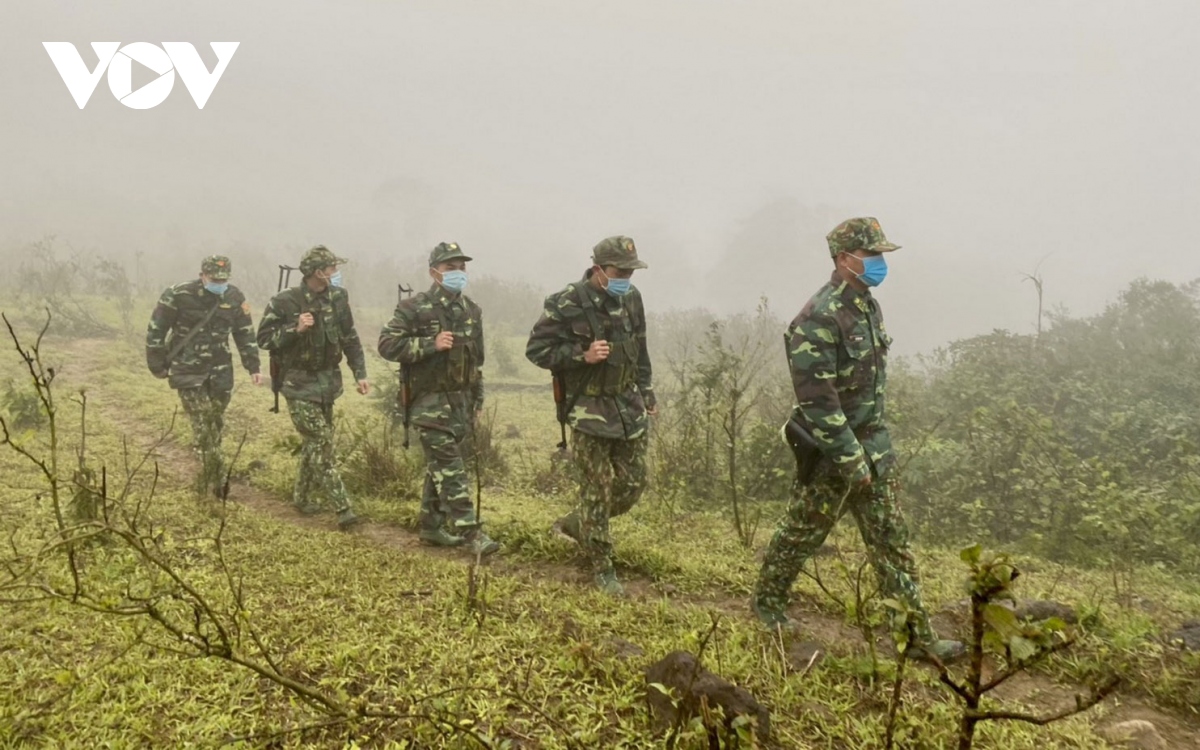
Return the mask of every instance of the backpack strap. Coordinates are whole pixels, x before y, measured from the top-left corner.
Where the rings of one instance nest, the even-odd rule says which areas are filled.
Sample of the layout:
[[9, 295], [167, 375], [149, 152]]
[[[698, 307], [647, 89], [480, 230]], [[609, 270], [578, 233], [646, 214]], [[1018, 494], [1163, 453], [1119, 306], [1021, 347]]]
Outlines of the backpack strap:
[[598, 316], [593, 302], [590, 296], [584, 288], [586, 281], [581, 281], [573, 283], [572, 286], [577, 300], [583, 310], [591, 328], [594, 340], [604, 340], [603, 328], [600, 324]]
[[440, 300], [434, 300], [432, 306], [438, 317], [439, 324], [441, 332], [449, 332], [453, 333], [453, 327], [450, 325], [446, 309]]

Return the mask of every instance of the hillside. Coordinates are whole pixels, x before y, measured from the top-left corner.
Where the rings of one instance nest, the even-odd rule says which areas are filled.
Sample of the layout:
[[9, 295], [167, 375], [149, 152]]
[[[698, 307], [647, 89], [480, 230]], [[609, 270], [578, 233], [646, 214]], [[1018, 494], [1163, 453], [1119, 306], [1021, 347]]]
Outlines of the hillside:
[[[80, 444], [80, 404], [67, 399], [87, 388], [87, 463], [106, 467], [111, 488], [150, 451], [132, 480], [130, 498], [148, 498], [157, 553], [203, 596], [231, 610], [248, 660], [269, 665], [303, 688], [365, 712], [352, 722], [338, 721], [325, 706], [249, 668], [192, 648], [145, 616], [99, 613], [60, 599], [15, 603], [16, 594], [0, 605], [0, 670], [8, 687], [0, 698], [0, 745], [102, 746], [457, 747], [659, 747], [646, 704], [645, 667], [673, 650], [700, 651], [706, 667], [752, 692], [771, 712], [772, 748], [880, 748], [895, 667], [879, 604], [864, 604], [879, 663], [862, 637], [853, 588], [862, 553], [853, 524], [842, 523], [811, 576], [797, 583], [792, 612], [825, 649], [820, 656], [760, 631], [745, 606], [760, 552], [783, 505], [764, 502], [752, 549], [742, 547], [725, 513], [672, 502], [653, 492], [628, 516], [613, 522], [620, 573], [632, 596], [618, 602], [593, 592], [571, 546], [547, 530], [572, 501], [568, 482], [550, 458], [558, 435], [547, 386], [529, 370], [490, 378], [490, 417], [496, 452], [481, 498], [489, 530], [506, 548], [476, 570], [464, 554], [418, 546], [414, 528], [419, 481], [418, 448], [403, 454], [376, 397], [344, 396], [339, 402], [339, 453], [356, 505], [371, 521], [351, 533], [338, 533], [331, 515], [303, 517], [290, 507], [294, 438], [288, 418], [268, 413], [269, 393], [240, 377], [227, 418], [226, 449], [231, 455], [245, 435], [229, 502], [194, 497], [186, 488], [197, 467], [173, 392], [144, 373], [140, 348], [127, 339], [49, 339], [42, 352], [56, 372], [58, 437], [68, 473]], [[1200, 747], [1200, 659], [1163, 642], [1164, 635], [1200, 614], [1200, 585], [1158, 567], [1138, 568], [1120, 576], [1017, 555], [1019, 597], [1062, 601], [1078, 610], [1077, 646], [1004, 685], [997, 696], [1006, 709], [1042, 714], [1070, 704], [1089, 682], [1114, 671], [1123, 679], [1117, 693], [1087, 713], [1044, 727], [994, 721], [982, 728], [977, 748], [1104, 748], [1099, 730], [1124, 720], [1150, 720], [1170, 748]], [[898, 725], [899, 747], [947, 747], [954, 739], [959, 708], [930, 667], [909, 666]], [[45, 535], [50, 511], [37, 474], [20, 456], [0, 451], [0, 519], [16, 550]], [[944, 634], [964, 634], [964, 568], [954, 548], [917, 545], [926, 600]], [[107, 582], [115, 599], [172, 588], [119, 548], [102, 546], [87, 550], [86, 576]], [[20, 359], [7, 347], [0, 370], [20, 390]], [[20, 436], [31, 452], [47, 450], [45, 425]], [[703, 730], [686, 729], [678, 747], [708, 747]], [[377, 384], [386, 377], [383, 362], [368, 363]]]

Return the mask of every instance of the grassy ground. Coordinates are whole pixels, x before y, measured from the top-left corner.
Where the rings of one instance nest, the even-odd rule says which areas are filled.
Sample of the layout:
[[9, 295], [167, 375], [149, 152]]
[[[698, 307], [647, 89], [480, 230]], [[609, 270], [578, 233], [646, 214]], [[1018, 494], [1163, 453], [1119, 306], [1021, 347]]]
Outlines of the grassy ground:
[[[516, 369], [504, 376], [488, 365], [494, 430], [508, 472], [493, 472], [482, 499], [489, 528], [506, 549], [480, 573], [483, 593], [469, 604], [467, 558], [416, 546], [413, 531], [419, 482], [418, 451], [383, 450], [388, 427], [378, 400], [350, 394], [339, 401], [339, 446], [357, 506], [373, 520], [359, 533], [339, 534], [330, 515], [305, 520], [287, 506], [295, 464], [290, 420], [268, 412], [269, 392], [240, 376], [228, 416], [227, 448], [246, 435], [239, 464], [249, 470], [228, 510], [224, 545], [246, 593], [250, 617], [285, 672], [344, 699], [393, 708], [412, 706], [412, 697], [447, 692], [430, 705], [501, 743], [519, 747], [658, 747], [663, 741], [650, 733], [642, 671], [672, 649], [697, 650], [715, 616], [719, 619], [704, 656], [708, 666], [756, 695], [771, 709], [776, 746], [790, 748], [880, 748], [889, 685], [873, 682], [868, 650], [849, 613], [836, 600], [853, 603], [852, 588], [840, 568], [856, 566], [861, 554], [851, 526], [830, 538], [837, 555], [818, 560], [827, 594], [809, 577], [797, 583], [795, 613], [829, 652], [816, 666], [757, 630], [744, 607], [761, 549], [745, 550], [720, 512], [671, 509], [653, 494], [613, 526], [620, 568], [633, 596], [623, 602], [603, 598], [587, 587], [573, 548], [545, 530], [572, 503], [568, 486], [550, 461], [557, 435], [546, 377], [519, 358], [523, 341], [512, 340]], [[219, 660], [180, 658], [144, 618], [114, 618], [56, 602], [0, 607], [0, 744], [89, 747], [256, 745], [271, 733], [321, 719], [316, 712], [276, 685]], [[1109, 575], [1019, 557], [1021, 596], [1068, 601], [1085, 615], [1079, 647], [1006, 687], [1005, 703], [1041, 712], [1061, 706], [1086, 680], [1115, 669], [1126, 679], [1120, 694], [1092, 712], [1045, 728], [1010, 723], [985, 726], [978, 748], [1101, 748], [1095, 726], [1121, 718], [1151, 718], [1177, 748], [1200, 744], [1200, 661], [1160, 644], [1160, 633], [1200, 614], [1200, 585], [1159, 570], [1140, 570], [1119, 599]], [[84, 385], [90, 390], [89, 451], [95, 465], [121, 466], [126, 450], [136, 455], [169, 426], [176, 399], [167, 386], [145, 374], [140, 350], [129, 341], [48, 341], [47, 348], [59, 374], [60, 399]], [[195, 466], [186, 425], [177, 420], [173, 439], [157, 452], [161, 477], [152, 511], [171, 556], [201, 590], [224, 602], [229, 588], [205, 538], [221, 523], [219, 508], [185, 490]], [[275, 739], [280, 746], [471, 747], [461, 735], [444, 736], [419, 719], [316, 730]], [[928, 669], [917, 668], [906, 685], [900, 747], [949, 747], [956, 730], [956, 707]], [[0, 514], [6, 536], [27, 540], [46, 526], [46, 503], [34, 495], [38, 479], [11, 454], [0, 450]], [[947, 635], [962, 627], [963, 568], [955, 550], [920, 547], [926, 601]], [[99, 550], [90, 563], [92, 575], [115, 582], [133, 575], [129, 558], [117, 551]], [[77, 443], [78, 405], [63, 403], [68, 459]], [[12, 354], [2, 359], [0, 379], [19, 374]], [[368, 366], [377, 385], [386, 376], [385, 364], [373, 357]], [[680, 747], [708, 746], [694, 733]], [[782, 507], [765, 507], [763, 517], [774, 521]], [[25, 436], [36, 447], [45, 433]]]

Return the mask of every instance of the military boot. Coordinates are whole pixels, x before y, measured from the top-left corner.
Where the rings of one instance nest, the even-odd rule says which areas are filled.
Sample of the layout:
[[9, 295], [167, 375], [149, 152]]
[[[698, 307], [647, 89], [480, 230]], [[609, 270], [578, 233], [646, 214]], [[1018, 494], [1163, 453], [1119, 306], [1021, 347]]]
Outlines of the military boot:
[[911, 659], [933, 663], [935, 659], [945, 665], [951, 664], [958, 661], [966, 655], [966, 648], [962, 642], [950, 639], [936, 639], [923, 644], [914, 644], [908, 648], [908, 658]]
[[322, 509], [319, 504], [311, 503], [305, 503], [301, 504], [292, 504], [303, 516], [312, 516], [321, 513]]
[[799, 626], [797, 622], [787, 616], [785, 612], [777, 610], [760, 603], [756, 596], [751, 598], [751, 608], [758, 619], [763, 628], [772, 633], [780, 632], [794, 634], [799, 633]]
[[428, 545], [443, 547], [455, 547], [464, 543], [465, 539], [460, 536], [452, 535], [444, 529], [440, 527], [436, 529], [421, 529], [418, 535], [421, 542]]
[[469, 545], [469, 549], [472, 554], [478, 556], [488, 556], [498, 551], [501, 547], [500, 542], [492, 539], [480, 528], [475, 528], [468, 532], [465, 538]]
[[617, 597], [625, 597], [625, 591], [622, 585], [617, 578], [614, 571], [611, 568], [607, 570], [598, 572], [594, 576], [595, 585], [604, 593], [610, 596]]
[[341, 530], [347, 530], [363, 522], [363, 518], [355, 514], [352, 509], [347, 508], [337, 513], [338, 528]]
[[577, 543], [581, 543], [581, 535], [580, 519], [577, 513], [573, 511], [555, 521], [551, 528], [551, 531], [568, 539]]

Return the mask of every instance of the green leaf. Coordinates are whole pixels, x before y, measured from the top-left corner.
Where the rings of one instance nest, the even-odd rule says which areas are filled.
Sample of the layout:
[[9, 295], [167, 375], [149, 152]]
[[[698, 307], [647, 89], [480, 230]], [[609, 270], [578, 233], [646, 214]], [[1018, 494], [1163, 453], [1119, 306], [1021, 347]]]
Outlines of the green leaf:
[[1012, 638], [1020, 636], [1022, 630], [1019, 622], [1013, 611], [999, 604], [990, 603], [983, 606], [983, 617], [985, 621], [1000, 637], [1005, 642], [1009, 642]]
[[1051, 617], [1041, 624], [1041, 630], [1051, 633], [1066, 630], [1067, 625], [1063, 620], [1057, 617]]
[[1014, 659], [1019, 662], [1024, 662], [1036, 655], [1038, 651], [1037, 645], [1033, 642], [1019, 635], [1013, 637], [1008, 644]]
[[1016, 578], [1017, 572], [1015, 567], [1006, 562], [1006, 556], [1003, 556], [993, 561], [992, 574], [1002, 583], [1009, 584]]
[[974, 545], [966, 548], [960, 551], [960, 559], [966, 564], [974, 565], [978, 563], [982, 554], [982, 545], [978, 543]]
[[981, 644], [986, 648], [994, 652], [1003, 652], [1005, 647], [1005, 643], [995, 631], [986, 631]]

